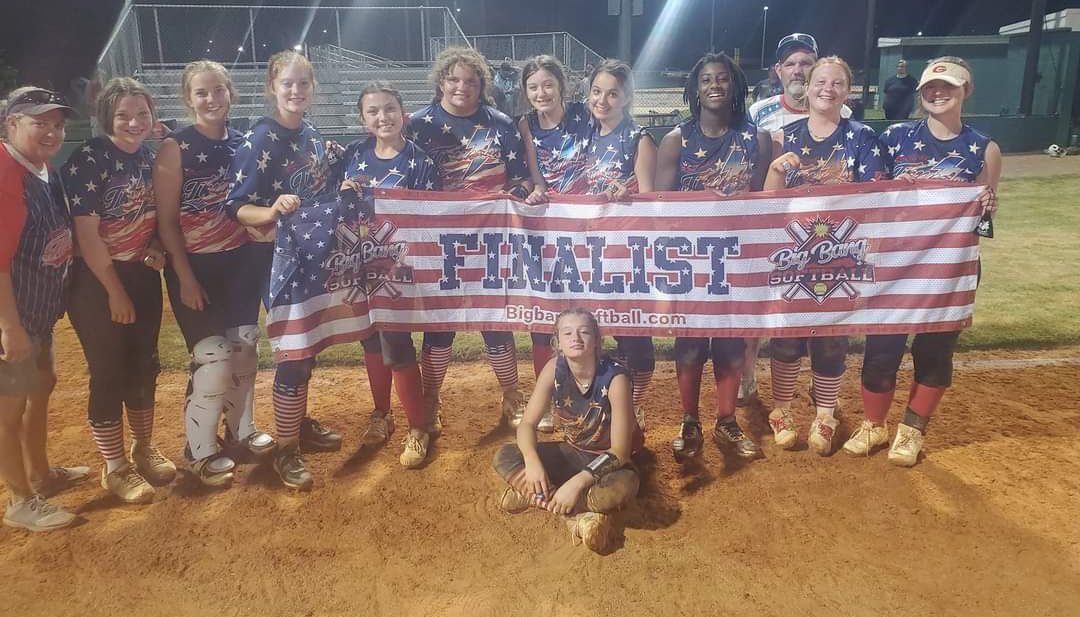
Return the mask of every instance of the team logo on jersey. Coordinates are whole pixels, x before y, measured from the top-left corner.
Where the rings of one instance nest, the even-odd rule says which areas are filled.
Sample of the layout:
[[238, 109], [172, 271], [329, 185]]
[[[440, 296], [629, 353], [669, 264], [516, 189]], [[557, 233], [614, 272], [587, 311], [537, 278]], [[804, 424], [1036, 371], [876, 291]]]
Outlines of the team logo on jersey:
[[60, 227], [51, 232], [41, 257], [42, 264], [47, 267], [60, 268], [68, 266], [72, 260], [73, 248], [72, 232], [67, 227]]
[[894, 170], [894, 177], [898, 178], [906, 176], [915, 179], [935, 179], [959, 181], [967, 181], [975, 176], [974, 172], [966, 167], [964, 157], [954, 150], [939, 161], [933, 158], [918, 160], [903, 160], [903, 156], [898, 158]]
[[782, 296], [784, 300], [791, 302], [803, 293], [820, 304], [839, 291], [851, 301], [860, 296], [854, 284], [874, 282], [874, 265], [866, 261], [870, 242], [865, 238], [855, 238], [854, 233], [859, 224], [847, 216], [838, 222], [826, 217], [819, 216], [804, 222], [797, 220], [789, 222], [785, 229], [794, 242], [793, 246], [785, 247], [775, 251], [768, 257], [774, 268], [769, 277], [769, 286], [787, 286]]
[[222, 174], [212, 173], [202, 176], [185, 178], [181, 192], [181, 202], [185, 209], [189, 209], [193, 211], [222, 210], [229, 191], [229, 183]]
[[[392, 240], [397, 227], [388, 221], [379, 221], [366, 214], [361, 214], [355, 221], [338, 221], [334, 229], [336, 245], [323, 262], [322, 266], [327, 273], [325, 288], [328, 292], [348, 289], [344, 303], [366, 302], [367, 298], [381, 291], [393, 299], [402, 295], [396, 284], [414, 282], [413, 269], [403, 263], [408, 251], [407, 242]], [[353, 191], [342, 191], [341, 195], [347, 199], [358, 199], [359, 195]]]

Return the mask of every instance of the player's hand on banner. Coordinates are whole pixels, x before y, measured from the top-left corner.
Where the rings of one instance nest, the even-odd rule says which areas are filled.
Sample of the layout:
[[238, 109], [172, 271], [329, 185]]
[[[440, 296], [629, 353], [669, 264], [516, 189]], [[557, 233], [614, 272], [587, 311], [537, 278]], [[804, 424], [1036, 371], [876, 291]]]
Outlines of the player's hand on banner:
[[624, 201], [629, 197], [630, 193], [629, 187], [625, 184], [616, 180], [612, 180], [605, 193], [609, 201]]
[[345, 148], [337, 142], [332, 140], [325, 140], [325, 146], [326, 152], [330, 163], [336, 162], [345, 153]]
[[206, 291], [196, 279], [192, 278], [189, 281], [181, 280], [180, 285], [181, 299], [183, 304], [189, 308], [196, 311], [202, 311], [209, 302], [209, 297]]
[[17, 324], [12, 327], [0, 330], [0, 360], [7, 362], [18, 362], [26, 359], [30, 357], [33, 349], [31, 340], [24, 328], [21, 325]]
[[275, 218], [279, 218], [284, 215], [290, 214], [299, 208], [301, 201], [299, 196], [290, 194], [283, 194], [278, 197], [272, 205], [271, 210], [276, 214]]
[[345, 179], [339, 188], [339, 192], [344, 191], [351, 190], [357, 193], [362, 193], [362, 188], [361, 184], [356, 181], [352, 179]]
[[993, 217], [996, 213], [998, 205], [998, 201], [995, 190], [991, 187], [987, 187], [976, 197], [975, 201], [981, 205], [983, 213]]
[[143, 265], [157, 271], [161, 271], [165, 265], [166, 260], [164, 251], [162, 249], [151, 244], [145, 251], [142, 261]]
[[112, 321], [122, 324], [131, 324], [135, 322], [136, 316], [134, 304], [128, 295], [124, 290], [117, 293], [108, 295], [108, 299], [109, 307]]
[[569, 515], [573, 510], [584, 488], [578, 476], [574, 476], [558, 488], [548, 504], [547, 509], [555, 514]]
[[538, 205], [546, 203], [549, 201], [546, 191], [540, 187], [535, 187], [529, 195], [524, 200], [527, 205]]
[[770, 169], [779, 174], [785, 175], [794, 170], [799, 170], [801, 163], [800, 157], [792, 152], [787, 152], [775, 159], [770, 165]]
[[527, 490], [531, 493], [536, 503], [542, 507], [546, 507], [551, 494], [550, 481], [546, 472], [542, 465], [532, 465], [526, 464], [525, 473], [525, 481]]

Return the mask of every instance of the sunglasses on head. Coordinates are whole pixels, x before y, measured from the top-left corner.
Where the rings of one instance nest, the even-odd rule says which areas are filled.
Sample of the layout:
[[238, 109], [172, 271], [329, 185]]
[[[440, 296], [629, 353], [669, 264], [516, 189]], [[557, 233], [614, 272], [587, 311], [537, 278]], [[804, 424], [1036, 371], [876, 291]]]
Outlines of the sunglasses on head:
[[53, 104], [68, 106], [66, 99], [60, 94], [48, 90], [40, 89], [23, 92], [8, 102], [9, 107], [22, 104], [30, 104], [34, 105]]

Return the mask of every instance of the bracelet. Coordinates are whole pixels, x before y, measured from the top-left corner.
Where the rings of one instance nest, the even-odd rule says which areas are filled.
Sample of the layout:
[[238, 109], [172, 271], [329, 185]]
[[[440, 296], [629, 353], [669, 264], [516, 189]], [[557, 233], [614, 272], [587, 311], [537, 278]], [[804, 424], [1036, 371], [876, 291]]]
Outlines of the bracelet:
[[586, 465], [586, 469], [592, 475], [595, 480], [599, 480], [604, 476], [620, 468], [621, 464], [616, 456], [609, 452], [605, 452], [598, 456]]

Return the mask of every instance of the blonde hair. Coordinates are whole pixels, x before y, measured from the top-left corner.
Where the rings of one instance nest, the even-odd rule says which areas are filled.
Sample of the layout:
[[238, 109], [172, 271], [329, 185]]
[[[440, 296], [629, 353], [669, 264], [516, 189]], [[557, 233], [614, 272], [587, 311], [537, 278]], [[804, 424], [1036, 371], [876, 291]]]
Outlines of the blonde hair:
[[238, 95], [227, 69], [219, 62], [204, 59], [191, 62], [185, 66], [181, 78], [183, 104], [194, 118], [195, 112], [190, 102], [191, 90], [191, 82], [194, 76], [208, 72], [217, 74], [222, 80], [229, 94], [229, 108]]
[[294, 64], [298, 64], [307, 71], [312, 83], [313, 91], [317, 86], [317, 82], [313, 66], [306, 56], [294, 50], [286, 50], [275, 53], [271, 56], [268, 62], [267, 80], [265, 86], [265, 94], [272, 102], [274, 98], [273, 87], [273, 82], [285, 68]]
[[484, 57], [478, 52], [471, 48], [463, 47], [450, 47], [439, 53], [434, 62], [431, 70], [430, 79], [435, 89], [433, 102], [440, 102], [443, 95], [440, 84], [452, 73], [454, 67], [459, 64], [474, 71], [481, 81], [480, 103], [484, 105], [493, 105], [489, 90], [492, 79], [491, 72]]
[[113, 121], [117, 107], [123, 98], [129, 96], [140, 96], [145, 99], [151, 115], [151, 126], [156, 124], [158, 117], [155, 104], [149, 92], [141, 82], [129, 77], [116, 77], [108, 81], [98, 96], [96, 102], [96, 117], [99, 128], [104, 131], [106, 135], [113, 136]]
[[807, 76], [807, 84], [812, 83], [813, 75], [815, 71], [824, 66], [829, 65], [836, 65], [843, 69], [847, 80], [847, 85], [850, 89], [853, 79], [852, 72], [850, 67], [846, 61], [835, 55], [819, 58], [811, 68]]

